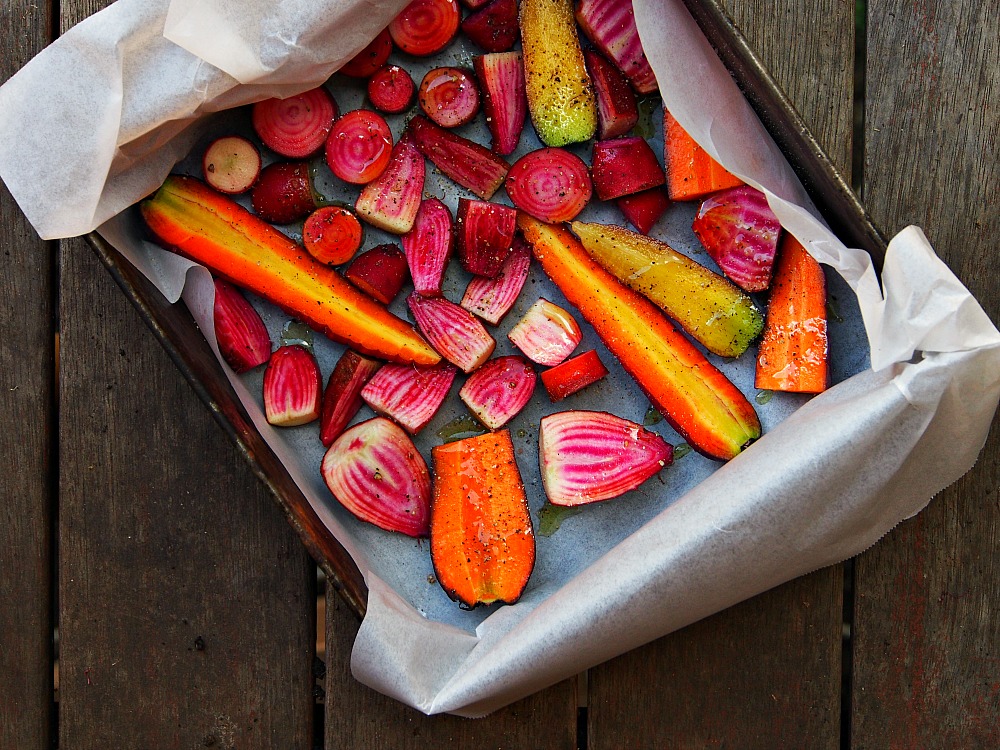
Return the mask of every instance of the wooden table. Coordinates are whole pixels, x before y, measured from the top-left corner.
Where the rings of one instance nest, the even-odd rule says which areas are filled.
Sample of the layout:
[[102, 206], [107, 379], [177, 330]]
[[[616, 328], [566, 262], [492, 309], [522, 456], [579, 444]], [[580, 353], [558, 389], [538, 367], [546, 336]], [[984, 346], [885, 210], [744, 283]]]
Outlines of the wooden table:
[[[350, 647], [359, 624], [333, 593], [325, 602], [325, 670], [316, 657], [317, 582], [314, 566], [283, 517], [83, 241], [40, 242], [4, 188], [0, 193], [2, 391], [6, 416], [0, 442], [9, 469], [0, 484], [0, 747], [7, 748], [391, 748], [778, 748], [996, 748], [1000, 743], [1000, 432], [995, 428], [977, 467], [919, 514], [853, 561], [813, 573], [530, 697], [481, 721], [422, 716], [353, 682], [349, 670]], [[889, 234], [916, 222], [996, 321], [1000, 318], [998, 131], [1000, 127], [1000, 23], [994, 3], [870, 0], [865, 34], [855, 39], [855, 4], [844, 0], [727, 0], [731, 12], [840, 168], [854, 177], [876, 222]], [[102, 0], [4, 0], [0, 73], [5, 79], [65, 29], [102, 7]], [[866, 56], [862, 80], [854, 80], [854, 56]], [[864, 109], [854, 111], [855, 87], [864, 94]], [[58, 691], [54, 698], [54, 660], [58, 652]]]

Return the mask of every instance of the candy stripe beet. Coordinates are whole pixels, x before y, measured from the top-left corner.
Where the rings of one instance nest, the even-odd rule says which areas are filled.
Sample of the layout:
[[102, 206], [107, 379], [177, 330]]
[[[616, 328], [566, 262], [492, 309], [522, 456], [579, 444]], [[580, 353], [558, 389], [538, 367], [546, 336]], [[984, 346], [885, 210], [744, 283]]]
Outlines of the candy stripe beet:
[[220, 352], [225, 360], [235, 372], [242, 373], [268, 361], [271, 355], [272, 347], [267, 330], [260, 316], [235, 286], [221, 279], [215, 279], [216, 291], [214, 305], [214, 327]]
[[367, 78], [373, 74], [384, 65], [392, 53], [393, 43], [388, 29], [384, 29], [362, 50], [351, 60], [341, 68], [340, 72], [350, 77]]
[[466, 373], [474, 371], [488, 359], [495, 347], [495, 341], [477, 319], [465, 309], [443, 298], [424, 298], [414, 292], [408, 299], [408, 303], [420, 330], [435, 349], [446, 359], [456, 365]]
[[453, 128], [466, 124], [473, 119], [479, 110], [480, 97], [478, 87], [473, 77], [464, 70], [454, 67], [439, 67], [431, 70], [423, 77], [418, 93], [418, 101], [421, 109], [431, 120], [442, 127]]
[[381, 68], [372, 75], [368, 82], [367, 90], [370, 101], [375, 108], [383, 112], [391, 114], [399, 114], [408, 108], [416, 92], [416, 87], [411, 77], [407, 71], [395, 64]]
[[516, 149], [527, 115], [527, 100], [522, 56], [520, 52], [504, 52], [477, 56], [472, 62], [482, 90], [484, 112], [492, 137], [492, 151], [506, 156]]
[[267, 421], [274, 426], [288, 427], [306, 424], [319, 418], [321, 405], [321, 377], [318, 365], [312, 353], [303, 347], [297, 345], [281, 346], [272, 356], [264, 373], [263, 396]]
[[443, 363], [429, 368], [421, 368], [388, 364], [379, 369], [361, 391], [361, 398], [375, 411], [391, 418], [402, 426], [411, 434], [416, 434], [426, 426], [437, 412], [446, 396], [456, 375], [456, 368], [452, 365]]
[[470, 376], [459, 392], [460, 397], [482, 424], [492, 430], [499, 429], [520, 412], [532, 397], [536, 382], [536, 375], [530, 364], [520, 356], [506, 356], [491, 360]]
[[530, 267], [531, 250], [529, 246], [519, 236], [515, 236], [512, 250], [503, 264], [498, 275], [494, 278], [475, 276], [469, 283], [460, 304], [464, 308], [493, 325], [497, 325], [513, 306], [525, 283]]
[[335, 122], [326, 142], [326, 161], [332, 172], [345, 181], [354, 184], [367, 184], [380, 176], [389, 163], [393, 145], [391, 132], [385, 120], [376, 113], [366, 110], [355, 110], [347, 113]]
[[394, 234], [404, 234], [412, 228], [421, 200], [425, 176], [425, 162], [419, 151], [407, 139], [401, 139], [393, 149], [389, 164], [379, 178], [364, 187], [355, 205], [360, 216], [371, 225]]
[[531, 360], [541, 365], [550, 366], [558, 365], [566, 359], [581, 341], [582, 333], [575, 319], [564, 309], [542, 298], [536, 301], [517, 324], [508, 333], [508, 339]]
[[460, 11], [456, 0], [412, 0], [389, 25], [388, 29], [394, 43], [403, 52], [416, 56], [430, 56], [444, 49], [456, 35], [460, 20]]
[[280, 155], [295, 159], [304, 158], [316, 152], [324, 143], [337, 114], [336, 104], [326, 89], [319, 87], [303, 93], [283, 99], [272, 98], [253, 104], [252, 121], [255, 130], [265, 144]]
[[655, 76], [644, 53], [635, 22], [631, 0], [581, 0], [576, 9], [576, 18], [587, 38], [619, 67], [638, 93], [650, 93], [658, 89]]
[[454, 226], [450, 211], [444, 203], [435, 197], [422, 201], [412, 229], [401, 238], [403, 249], [413, 282], [415, 291], [423, 296], [441, 296], [441, 287], [444, 273], [454, 249]]
[[508, 163], [484, 147], [436, 125], [426, 118], [418, 115], [412, 118], [407, 131], [422, 154], [426, 157], [443, 173], [484, 200], [488, 200], [501, 186], [509, 169]]
[[513, 165], [506, 178], [505, 185], [508, 195], [516, 207], [545, 222], [554, 223], [569, 221], [575, 218], [590, 200], [592, 192], [591, 180], [587, 166], [579, 157], [561, 148], [543, 148], [529, 153], [522, 157]]

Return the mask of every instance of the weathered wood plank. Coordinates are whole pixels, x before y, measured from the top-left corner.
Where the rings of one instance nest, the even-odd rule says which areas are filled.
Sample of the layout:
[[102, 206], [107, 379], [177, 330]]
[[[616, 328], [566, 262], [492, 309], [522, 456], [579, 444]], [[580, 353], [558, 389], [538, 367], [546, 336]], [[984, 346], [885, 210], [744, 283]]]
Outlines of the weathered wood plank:
[[428, 748], [488, 748], [500, 750], [521, 750], [525, 748], [545, 748], [549, 750], [576, 750], [577, 709], [576, 680], [567, 680], [478, 720], [442, 715], [428, 717], [358, 683], [350, 673], [350, 651], [358, 629], [357, 619], [332, 590], [327, 596], [327, 681], [325, 711], [326, 750], [362, 748], [369, 750], [424, 750]]
[[[854, 653], [853, 748], [1000, 747], [1000, 420], [995, 420], [991, 436], [975, 469], [939, 496], [919, 516], [901, 525], [857, 561]], [[995, 104], [1000, 85], [1000, 28], [995, 5], [968, 2], [938, 3], [871, 0], [868, 8], [865, 203], [889, 235], [912, 222], [923, 227], [937, 251], [979, 299], [994, 321], [1000, 319], [1000, 276], [997, 253], [1000, 217], [996, 209], [1000, 178], [997, 151], [1000, 112]]]
[[[839, 565], [806, 576], [589, 671], [589, 748], [647, 747], [836, 748], [839, 742], [843, 573]], [[853, 4], [835, 0], [805, 3], [785, 2], [726, 2], [729, 12], [841, 170], [850, 173], [853, 69]]]
[[[6, 420], [0, 434], [0, 449], [8, 467], [0, 481], [0, 652], [5, 677], [0, 682], [0, 746], [33, 750], [50, 747], [53, 709], [52, 578], [52, 460], [55, 366], [55, 324], [52, 300], [54, 281], [54, 247], [40, 240], [17, 207], [6, 187], [0, 184], [0, 249], [3, 253], [4, 272], [0, 276], [0, 390]], [[0, 83], [6, 80], [48, 43], [51, 27], [51, 7], [19, 0], [0, 5]]]

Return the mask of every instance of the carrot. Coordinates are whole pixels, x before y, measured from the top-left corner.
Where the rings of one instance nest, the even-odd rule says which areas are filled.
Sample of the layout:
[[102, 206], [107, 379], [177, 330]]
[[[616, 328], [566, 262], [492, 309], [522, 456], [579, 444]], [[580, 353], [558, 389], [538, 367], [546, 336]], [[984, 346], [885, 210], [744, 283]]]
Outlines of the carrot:
[[664, 160], [669, 196], [671, 200], [682, 201], [699, 199], [720, 190], [742, 185], [742, 181], [719, 165], [680, 125], [666, 109], [664, 109]]
[[764, 332], [758, 355], [755, 384], [758, 389], [808, 393], [822, 392], [829, 386], [829, 376], [825, 278], [821, 267], [793, 236], [786, 234], [779, 249]]
[[579, 241], [565, 228], [540, 222], [519, 212], [518, 224], [543, 269], [592, 326], [608, 348], [635, 379], [656, 408], [691, 446], [710, 458], [728, 461], [761, 435], [761, 427], [755, 411], [744, 395], [687, 340], [649, 300], [625, 286], [591, 259]]
[[514, 450], [509, 431], [503, 430], [434, 447], [432, 451], [435, 478], [431, 508], [431, 555], [436, 577], [448, 596], [468, 608], [499, 601], [510, 604], [516, 601], [524, 590], [534, 565], [535, 543], [525, 491], [514, 456]]
[[333, 270], [312, 259], [301, 246], [230, 199], [212, 190], [199, 181], [188, 177], [170, 176], [156, 193], [141, 204], [141, 212], [149, 228], [167, 246], [215, 271], [238, 285], [266, 298], [331, 338], [367, 355], [402, 363], [429, 365], [437, 363], [441, 358], [410, 325], [391, 314], [386, 308], [353, 287]]

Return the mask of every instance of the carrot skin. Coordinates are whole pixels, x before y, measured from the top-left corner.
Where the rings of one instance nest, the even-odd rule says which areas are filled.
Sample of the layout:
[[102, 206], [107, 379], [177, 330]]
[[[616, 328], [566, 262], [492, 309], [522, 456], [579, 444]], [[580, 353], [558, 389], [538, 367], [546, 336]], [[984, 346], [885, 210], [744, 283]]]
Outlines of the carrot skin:
[[518, 224], [544, 271], [595, 330], [605, 344], [637, 382], [655, 407], [693, 448], [710, 458], [724, 461], [733, 457], [762, 434], [759, 419], [746, 397], [683, 336], [653, 303], [625, 286], [591, 259], [579, 241], [565, 228], [540, 222], [519, 212]]
[[674, 201], [697, 200], [717, 191], [742, 185], [743, 181], [729, 172], [711, 157], [680, 125], [667, 110], [664, 110], [664, 160], [669, 198]]
[[335, 271], [317, 262], [298, 244], [233, 201], [212, 190], [199, 181], [188, 177], [170, 176], [156, 193], [141, 204], [141, 213], [150, 229], [166, 246], [195, 261], [203, 264], [238, 285], [262, 296], [301, 319], [318, 331], [366, 355], [401, 363], [425, 365], [436, 364], [441, 358], [409, 324], [392, 315], [384, 306], [354, 288]]

